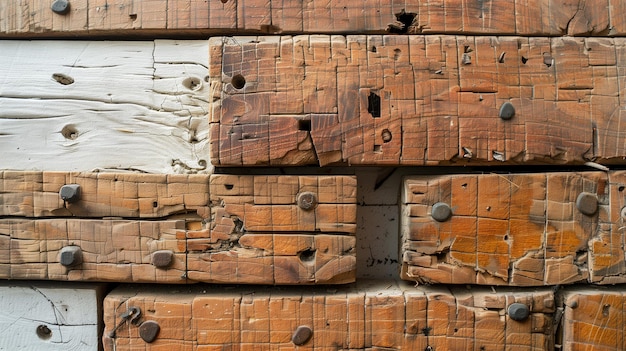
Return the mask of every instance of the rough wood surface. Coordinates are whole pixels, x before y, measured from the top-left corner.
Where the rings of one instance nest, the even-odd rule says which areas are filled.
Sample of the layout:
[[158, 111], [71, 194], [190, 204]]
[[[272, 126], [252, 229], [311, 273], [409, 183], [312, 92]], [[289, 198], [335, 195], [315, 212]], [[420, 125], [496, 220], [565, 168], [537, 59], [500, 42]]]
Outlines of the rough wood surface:
[[[21, 279], [82, 280], [120, 282], [186, 283], [199, 282], [285, 284], [345, 283], [354, 281], [356, 269], [356, 178], [349, 176], [294, 176], [168, 175], [119, 173], [84, 173], [0, 171], [0, 218], [0, 265], [0, 278]], [[64, 202], [58, 193], [66, 184], [80, 184], [80, 194], [76, 200]], [[80, 250], [79, 254], [71, 251], [64, 262], [64, 250]], [[78, 263], [73, 261], [75, 255], [81, 256]]]
[[[403, 278], [431, 283], [532, 286], [565, 284], [579, 282], [610, 284], [626, 282], [626, 271], [624, 243], [624, 200], [623, 191], [626, 187], [626, 175], [621, 172], [605, 172], [516, 174], [455, 175], [424, 177], [410, 177], [405, 180], [402, 204], [402, 248]], [[452, 214], [449, 219], [441, 218], [442, 205], [450, 209]]]
[[[207, 41], [178, 41], [159, 40], [127, 42], [92, 41], [0, 41], [0, 107], [2, 111], [0, 118], [0, 169], [29, 170], [88, 171], [98, 169], [131, 170], [155, 173], [194, 173], [211, 171], [208, 162], [208, 130], [207, 113], [209, 109], [207, 74], [208, 52]], [[23, 3], [28, 1], [10, 1], [1, 5]], [[49, 1], [36, 1], [42, 5], [49, 6]]]
[[458, 0], [383, 2], [369, 0], [357, 2], [317, 0], [307, 1], [237, 0], [208, 1], [194, 0], [180, 0], [167, 2], [158, 0], [118, 0], [114, 2], [103, 0], [72, 0], [69, 14], [55, 14], [50, 9], [50, 1], [38, 0], [0, 2], [0, 36], [57, 36], [132, 35], [137, 36], [179, 34], [203, 35], [228, 32], [299, 33], [363, 32], [378, 33], [468, 33], [513, 35], [582, 36], [623, 35], [626, 31], [623, 2], [619, 0], [589, 0], [585, 1], [553, 0], [494, 0], [471, 2]]
[[[626, 41], [622, 39], [435, 36], [340, 36], [313, 35], [306, 36], [211, 38], [210, 43], [210, 74], [213, 104], [210, 114], [211, 161], [216, 165], [232, 166], [251, 165], [363, 164], [408, 165], [448, 165], [544, 163], [621, 162], [626, 150], [620, 141], [624, 138], [622, 81], [624, 77], [622, 56], [626, 53]], [[515, 111], [511, 119], [500, 118], [503, 113], [509, 103]]]
[[99, 350], [99, 340], [103, 326], [102, 317], [102, 303], [104, 296], [104, 287], [92, 284], [65, 284], [61, 286], [43, 283], [27, 284], [3, 281], [0, 286], [0, 350], [40, 350], [45, 351], [68, 350]]
[[569, 289], [564, 293], [563, 303], [562, 332], [562, 349], [576, 351], [583, 350], [616, 351], [626, 349], [626, 338], [624, 325], [626, 316], [626, 298], [623, 286], [614, 288], [604, 289], [585, 288]]
[[[105, 350], [129, 350], [133, 349], [220, 350], [226, 349], [243, 350], [339, 350], [491, 350], [548, 350], [553, 346], [552, 315], [555, 309], [553, 294], [547, 290], [520, 291], [493, 289], [452, 289], [429, 287], [415, 287], [390, 281], [360, 282], [356, 287], [294, 289], [273, 289], [258, 287], [224, 289], [210, 286], [187, 289], [160, 289], [136, 287], [118, 288], [108, 295], [104, 303], [104, 317], [105, 327], [103, 341]], [[143, 311], [142, 318], [136, 325], [126, 324], [116, 332], [115, 339], [108, 334], [120, 321], [120, 316], [131, 307], [138, 307]], [[147, 321], [155, 321], [161, 328], [154, 342], [148, 344], [139, 336], [141, 325]], [[515, 302], [528, 306], [530, 314], [526, 320], [515, 321], [508, 314], [508, 307]], [[293, 336], [298, 327], [308, 327], [312, 332], [311, 338], [302, 345], [295, 345], [293, 340], [303, 340]]]

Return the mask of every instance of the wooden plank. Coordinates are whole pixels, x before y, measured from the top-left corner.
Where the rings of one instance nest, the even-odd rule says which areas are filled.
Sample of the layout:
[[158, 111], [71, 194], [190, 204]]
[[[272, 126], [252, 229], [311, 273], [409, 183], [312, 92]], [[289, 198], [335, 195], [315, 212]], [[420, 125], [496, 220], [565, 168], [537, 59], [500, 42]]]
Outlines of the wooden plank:
[[587, 287], [575, 289], [567, 289], [563, 294], [562, 341], [562, 349], [573, 350], [581, 350], [590, 349], [604, 351], [623, 350], [626, 346], [626, 341], [624, 329], [626, 300], [623, 287], [597, 289], [592, 287]]
[[[553, 347], [552, 317], [555, 307], [553, 293], [548, 290], [521, 291], [481, 288], [448, 290], [444, 288], [411, 286], [385, 280], [376, 282], [364, 281], [354, 286], [343, 286], [329, 290], [320, 286], [303, 290], [295, 287], [278, 289], [263, 287], [232, 288], [227, 291], [209, 286], [178, 290], [132, 286], [117, 288], [106, 297], [104, 304], [104, 317], [105, 327], [103, 341], [105, 350], [127, 350], [140, 348], [190, 350], [220, 350], [224, 348], [265, 350], [276, 349], [334, 350], [338, 349], [363, 350], [391, 349], [396, 350], [453, 349], [490, 349], [494, 347], [509, 350], [545, 350]], [[126, 324], [118, 329], [114, 338], [108, 334], [120, 321], [120, 315], [132, 307], [138, 307], [143, 313], [138, 325]], [[141, 338], [140, 329], [148, 321], [161, 327], [158, 336], [149, 345]], [[528, 307], [529, 317], [516, 321], [507, 313], [513, 302]], [[296, 331], [307, 327], [312, 333], [308, 340]], [[305, 340], [300, 346], [293, 341]]]
[[[100, 169], [140, 171], [154, 173], [190, 173], [209, 172], [211, 167], [208, 163], [208, 123], [206, 117], [209, 106], [207, 99], [210, 89], [205, 79], [207, 75], [208, 51], [206, 41], [182, 41], [158, 40], [126, 42], [92, 41], [4, 41], [0, 43], [0, 65], [8, 69], [0, 69], [0, 106], [2, 106], [0, 147], [3, 151], [0, 169], [30, 170], [91, 171]], [[50, 3], [45, 0], [45, 9]]]
[[67, 283], [62, 286], [50, 284], [44, 282], [24, 284], [24, 283], [4, 281], [0, 283], [0, 308], [2, 312], [0, 319], [0, 349], [9, 350], [59, 350], [60, 348], [68, 350], [91, 350], [96, 351], [101, 349], [99, 340], [102, 336], [101, 331], [103, 327], [102, 317], [102, 304], [104, 297], [105, 287], [101, 285], [89, 284], [73, 284]]
[[216, 165], [228, 166], [289, 165], [468, 165], [491, 164], [578, 164], [591, 160], [602, 163], [621, 162], [626, 151], [620, 141], [624, 136], [621, 120], [623, 101], [619, 82], [623, 79], [622, 57], [626, 42], [620, 38], [571, 38], [431, 36], [417, 35], [355, 36], [302, 35], [275, 37], [215, 37], [210, 40], [211, 60], [210, 77], [215, 104], [210, 113], [211, 160]]
[[624, 243], [620, 213], [624, 199], [619, 189], [624, 189], [623, 174], [595, 172], [563, 173], [459, 175], [424, 177], [410, 177], [405, 180], [402, 203], [401, 246], [404, 279], [435, 283], [534, 286], [589, 282], [600, 284], [610, 284], [626, 281]]
[[626, 28], [622, 9], [623, 5], [619, 0], [589, 0], [584, 2], [561, 0], [493, 0], [486, 2], [471, 2], [456, 0], [422, 2], [414, 0], [399, 3], [368, 0], [360, 2], [315, 0], [304, 2], [289, 0], [227, 0], [219, 1], [180, 0], [168, 5], [158, 0], [119, 0], [113, 3], [102, 0], [72, 0], [69, 12], [62, 15], [51, 12], [49, 1], [37, 0], [24, 0], [17, 2], [3, 2], [0, 6], [0, 36], [44, 37], [57, 36], [132, 35], [136, 36], [178, 34], [206, 35], [225, 32], [278, 33], [286, 32], [323, 33], [365, 32], [372, 33], [468, 33], [509, 35], [584, 36], [624, 35]]

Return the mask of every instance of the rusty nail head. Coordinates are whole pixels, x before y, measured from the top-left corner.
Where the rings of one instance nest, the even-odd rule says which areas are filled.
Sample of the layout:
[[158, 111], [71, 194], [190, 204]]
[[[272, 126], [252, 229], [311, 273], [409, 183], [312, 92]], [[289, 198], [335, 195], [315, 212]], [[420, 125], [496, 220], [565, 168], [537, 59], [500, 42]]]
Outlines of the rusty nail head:
[[508, 308], [508, 314], [510, 318], [516, 321], [523, 321], [527, 319], [529, 317], [530, 313], [529, 308], [525, 304], [519, 303], [512, 303]]
[[152, 320], [149, 320], [142, 323], [139, 327], [139, 334], [142, 339], [147, 343], [151, 343], [155, 340], [158, 335], [160, 330], [160, 326], [157, 322]]
[[297, 195], [297, 204], [301, 209], [306, 210], [310, 210], [314, 209], [317, 205], [317, 199], [315, 194], [311, 192], [302, 192]]
[[438, 202], [433, 205], [431, 210], [431, 214], [432, 218], [439, 222], [444, 222], [448, 220], [452, 215], [452, 211], [449, 205], [445, 203], [441, 202]]
[[61, 265], [68, 267], [78, 265], [82, 263], [82, 249], [78, 246], [65, 246], [60, 251], [60, 258], [59, 260]]
[[598, 202], [597, 198], [594, 194], [586, 192], [581, 192], [578, 196], [576, 200], [576, 206], [580, 212], [588, 216], [592, 216], [597, 212], [598, 208]]
[[292, 341], [295, 345], [300, 346], [306, 344], [311, 338], [313, 334], [313, 332], [311, 328], [307, 326], [299, 326], [294, 332], [292, 337]]
[[59, 192], [59, 194], [62, 200], [71, 203], [76, 201], [79, 200], [80, 196], [80, 185], [76, 184], [68, 184], [62, 186]]
[[173, 260], [173, 252], [170, 250], [159, 250], [161, 251], [157, 251], [152, 254], [152, 265], [159, 268], [166, 268], [170, 266], [172, 264]]
[[499, 111], [499, 117], [503, 120], [508, 120], [512, 119], [515, 114], [515, 109], [512, 103], [508, 102], [505, 102], [501, 107]]
[[52, 3], [51, 7], [51, 10], [55, 13], [62, 15], [63, 15], [68, 13], [70, 9], [70, 5], [68, 0], [56, 0]]

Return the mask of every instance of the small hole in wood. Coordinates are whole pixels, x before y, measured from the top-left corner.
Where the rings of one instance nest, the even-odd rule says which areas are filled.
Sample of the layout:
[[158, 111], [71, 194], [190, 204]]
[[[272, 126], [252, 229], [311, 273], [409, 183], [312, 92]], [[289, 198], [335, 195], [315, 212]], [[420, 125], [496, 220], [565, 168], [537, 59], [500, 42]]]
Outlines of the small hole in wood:
[[188, 89], [191, 90], [195, 91], [201, 89], [202, 87], [202, 83], [200, 79], [196, 78], [186, 78], [182, 83], [183, 86]]
[[619, 186], [618, 189], [618, 191], [622, 192], [623, 190], [624, 192], [625, 187], [623, 186]]
[[372, 46], [371, 48], [371, 52], [376, 53], [377, 51], [377, 50], [376, 46]]
[[377, 153], [378, 153], [382, 152], [382, 148], [381, 145], [374, 145], [373, 151]]
[[521, 62], [524, 64], [526, 64], [528, 60], [526, 57], [522, 56], [521, 58]]
[[398, 34], [406, 34], [409, 30], [413, 23], [417, 14], [415, 13], [406, 12], [404, 8], [400, 12], [395, 14], [396, 18], [396, 22], [388, 25], [387, 31], [391, 33]]
[[43, 340], [47, 340], [51, 338], [52, 335], [52, 331], [45, 325], [38, 325], [36, 329], [36, 333], [39, 338]]
[[223, 3], [224, 4], [228, 2], [228, 0], [220, 0], [222, 4]]
[[309, 120], [298, 120], [298, 130], [303, 131], [311, 131], [311, 121]]
[[231, 80], [231, 83], [235, 89], [241, 89], [245, 86], [246, 82], [245, 78], [242, 75], [238, 74], [234, 76], [233, 76]]
[[315, 258], [315, 250], [310, 248], [308, 249], [303, 251], [299, 253], [299, 257], [302, 262], [312, 262]]
[[232, 190], [234, 186], [233, 184], [224, 184], [225, 189], [230, 190]]
[[204, 81], [208, 83], [210, 80], [210, 75], [209, 77], [208, 75], [204, 77]]
[[78, 131], [74, 125], [70, 124], [71, 125], [67, 125], [62, 128], [61, 133], [63, 137], [69, 140], [74, 140], [79, 136]]
[[74, 79], [71, 77], [67, 75], [60, 73], [55, 73], [52, 75], [52, 79], [63, 85], [69, 85], [74, 83]]
[[377, 118], [381, 116], [381, 109], [380, 96], [372, 92], [371, 91], [368, 97], [368, 112], [373, 116], [371, 117]]
[[154, 208], [158, 207], [158, 202], [156, 201], [154, 201], [152, 205], [153, 205]]
[[392, 134], [388, 129], [384, 129], [381, 134], [382, 139], [384, 143], [387, 143], [391, 141], [392, 139]]
[[133, 21], [137, 20], [137, 14], [131, 14], [130, 13], [129, 18]]
[[396, 61], [400, 58], [401, 52], [401, 50], [396, 48], [395, 50], [394, 48], [394, 58], [393, 56], [394, 61]]

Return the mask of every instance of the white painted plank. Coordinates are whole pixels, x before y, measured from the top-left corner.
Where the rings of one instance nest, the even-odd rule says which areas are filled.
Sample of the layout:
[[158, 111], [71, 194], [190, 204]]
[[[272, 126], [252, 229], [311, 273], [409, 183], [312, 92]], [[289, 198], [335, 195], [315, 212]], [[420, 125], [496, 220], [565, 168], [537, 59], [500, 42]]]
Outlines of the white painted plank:
[[102, 286], [98, 285], [59, 284], [41, 283], [32, 284], [5, 282], [0, 284], [0, 344], [0, 350], [35, 350], [39, 351], [54, 350], [98, 350], [99, 341], [99, 314], [102, 297]]
[[[0, 169], [37, 170], [90, 171], [97, 169], [135, 170], [158, 173], [182, 173], [209, 172], [208, 162], [209, 150], [207, 121], [209, 88], [205, 80], [208, 73], [208, 47], [206, 41], [182, 41], [160, 40], [139, 42], [77, 41], [0, 41], [0, 145]], [[74, 81], [70, 85], [58, 81]]]

